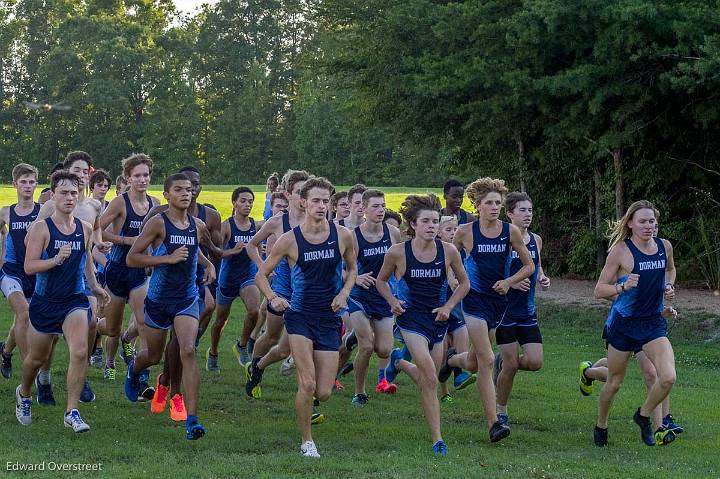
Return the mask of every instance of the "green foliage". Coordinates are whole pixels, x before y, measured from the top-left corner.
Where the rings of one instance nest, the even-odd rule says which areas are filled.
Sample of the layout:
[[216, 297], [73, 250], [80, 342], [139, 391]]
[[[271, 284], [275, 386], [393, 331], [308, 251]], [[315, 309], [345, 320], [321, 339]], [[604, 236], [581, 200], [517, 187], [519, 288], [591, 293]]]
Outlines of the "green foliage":
[[[681, 280], [702, 277], [694, 242], [685, 240], [697, 204], [720, 196], [720, 110], [716, 100], [720, 82], [720, 9], [717, 1], [625, 0], [615, 2], [559, 0], [511, 1], [349, 0], [220, 0], [194, 17], [179, 16], [170, 2], [90, 0], [7, 0], [0, 3], [0, 174], [7, 180], [12, 165], [22, 158], [46, 171], [70, 149], [86, 149], [101, 166], [116, 172], [119, 159], [138, 150], [152, 154], [160, 177], [188, 163], [201, 167], [206, 183], [259, 183], [269, 172], [302, 167], [340, 183], [362, 182], [387, 186], [439, 186], [450, 176], [469, 181], [480, 176], [503, 177], [512, 189], [526, 189], [534, 199], [549, 265], [557, 273], [593, 274], [603, 241], [594, 233], [598, 223], [614, 217], [621, 204], [648, 198], [660, 207], [663, 233], [676, 244]], [[72, 110], [43, 113], [25, 107], [24, 102], [65, 102]]]

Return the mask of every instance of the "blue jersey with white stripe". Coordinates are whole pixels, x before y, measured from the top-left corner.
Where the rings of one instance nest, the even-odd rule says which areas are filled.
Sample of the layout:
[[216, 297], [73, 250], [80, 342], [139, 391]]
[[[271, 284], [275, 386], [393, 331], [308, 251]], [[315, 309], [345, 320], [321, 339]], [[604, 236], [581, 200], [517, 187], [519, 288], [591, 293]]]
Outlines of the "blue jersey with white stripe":
[[[292, 297], [293, 293], [293, 285], [291, 279], [291, 270], [286, 257], [283, 257], [275, 268], [275, 276], [272, 283], [272, 288], [274, 292], [288, 299]], [[286, 210], [281, 216], [283, 228], [283, 234], [291, 230], [289, 219], [289, 214]]]
[[[639, 250], [630, 239], [625, 240], [625, 244], [632, 253], [634, 265], [632, 273], [640, 275], [637, 286], [619, 295], [613, 304], [612, 308], [614, 312], [625, 318], [640, 319], [650, 319], [658, 316], [663, 311], [663, 300], [667, 259], [665, 247], [661, 239], [654, 238], [658, 250], [653, 254], [646, 254]], [[619, 279], [620, 283], [626, 279]]]
[[[218, 280], [218, 284], [222, 287], [236, 286], [243, 278], [254, 277], [257, 272], [257, 267], [250, 258], [245, 248], [240, 253], [232, 256], [222, 258]], [[235, 221], [234, 217], [230, 217], [228, 221], [230, 228], [230, 237], [227, 244], [223, 246], [225, 250], [232, 250], [239, 242], [248, 243], [256, 233], [256, 225], [253, 218], [249, 218], [250, 226], [249, 230], [241, 230]]]
[[25, 275], [24, 266], [26, 248], [24, 243], [28, 228], [37, 218], [41, 204], [34, 203], [33, 210], [27, 215], [21, 216], [16, 213], [15, 209], [17, 205], [14, 204], [9, 207], [9, 212], [8, 233], [5, 242], [5, 261], [2, 267], [2, 273], [20, 280], [27, 278], [31, 281], [32, 276]]
[[[126, 237], [135, 237], [139, 236], [141, 225], [147, 214], [141, 216], [135, 212], [127, 192], [122, 194], [125, 205], [126, 213], [126, 218], [119, 232], [115, 233], [119, 236]], [[131, 246], [114, 244], [110, 252], [109, 260], [117, 264], [126, 265], [126, 258]], [[152, 202], [146, 194], [148, 205], [148, 213], [152, 207]]]
[[71, 245], [71, 254], [62, 263], [46, 271], [36, 274], [36, 282], [34, 294], [49, 300], [62, 300], [76, 294], [84, 294], [85, 287], [84, 272], [86, 257], [85, 237], [81, 220], [74, 218], [75, 227], [74, 231], [67, 235], [60, 231], [51, 218], [45, 218], [49, 233], [49, 240], [48, 244], [41, 254], [41, 259], [51, 259], [57, 255], [61, 247], [67, 244]]
[[506, 264], [510, 255], [510, 225], [503, 221], [501, 232], [496, 238], [488, 238], [483, 235], [480, 228], [480, 219], [472, 222], [472, 248], [465, 262], [471, 289], [482, 295], [496, 297], [502, 297], [493, 290], [493, 285], [498, 281], [506, 278], [505, 274]]
[[426, 263], [420, 261], [414, 256], [410, 240], [405, 241], [404, 245], [406, 265], [405, 274], [397, 281], [397, 298], [404, 302], [403, 308], [410, 313], [431, 313], [433, 309], [440, 307], [446, 302], [448, 291], [447, 276], [444, 249], [441, 241], [436, 239], [435, 243], [437, 252], [434, 260]]
[[171, 255], [175, 250], [184, 246], [188, 248], [188, 256], [186, 260], [175, 264], [166, 264], [155, 266], [150, 279], [147, 297], [154, 301], [165, 301], [170, 300], [179, 301], [198, 296], [198, 288], [196, 282], [199, 240], [196, 221], [191, 215], [187, 215], [189, 225], [186, 229], [181, 229], [174, 225], [164, 211], [161, 215], [165, 229], [165, 238], [153, 252], [153, 256], [160, 256]]
[[[535, 235], [529, 232], [530, 239], [526, 246], [529, 252], [536, 270], [529, 278], [530, 282], [530, 290], [526, 291], [510, 288], [507, 293], [507, 309], [505, 314], [512, 318], [523, 318], [536, 315], [535, 294], [539, 260], [540, 256], [537, 243], [535, 239]], [[517, 273], [523, 266], [517, 251], [512, 250], [507, 260], [506, 267], [505, 276], [509, 277]]]
[[[359, 226], [354, 229], [358, 245], [357, 260], [358, 276], [372, 271], [371, 277], [376, 278], [382, 266], [387, 250], [392, 246], [392, 242], [389, 229], [387, 225], [382, 223], [383, 235], [377, 242], [368, 242], [362, 234]], [[355, 285], [351, 292], [351, 298], [361, 301], [379, 301], [386, 302], [378, 292], [375, 285], [372, 285], [367, 289]]]
[[303, 235], [299, 225], [292, 230], [297, 244], [298, 252], [298, 259], [291, 269], [292, 287], [292, 298], [289, 305], [293, 311], [335, 316], [340, 316], [330, 308], [332, 301], [342, 288], [342, 260], [337, 229], [333, 222], [328, 222], [329, 228], [328, 238], [324, 242], [317, 244], [309, 243]]

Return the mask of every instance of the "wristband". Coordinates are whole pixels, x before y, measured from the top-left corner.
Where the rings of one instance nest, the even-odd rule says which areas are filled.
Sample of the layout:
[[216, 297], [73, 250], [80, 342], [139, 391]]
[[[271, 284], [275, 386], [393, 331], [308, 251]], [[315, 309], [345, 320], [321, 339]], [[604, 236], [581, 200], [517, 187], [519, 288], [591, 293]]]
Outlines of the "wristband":
[[626, 292], [625, 285], [624, 281], [623, 283], [620, 284], [621, 288], [623, 293]]

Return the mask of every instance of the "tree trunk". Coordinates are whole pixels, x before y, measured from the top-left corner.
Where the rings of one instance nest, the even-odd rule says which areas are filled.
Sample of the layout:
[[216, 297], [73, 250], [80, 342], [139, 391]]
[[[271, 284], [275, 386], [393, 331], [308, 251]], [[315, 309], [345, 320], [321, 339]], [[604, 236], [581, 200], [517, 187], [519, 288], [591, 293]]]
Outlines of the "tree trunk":
[[594, 221], [596, 236], [596, 258], [598, 270], [603, 267], [605, 259], [605, 251], [602, 227], [601, 196], [601, 174], [599, 164], [596, 163], [593, 176], [594, 188]]
[[617, 148], [612, 151], [613, 162], [615, 174], [615, 203], [616, 219], [620, 219], [624, 215], [625, 211], [624, 188], [624, 175], [622, 161], [622, 148]]
[[515, 140], [517, 145], [518, 151], [518, 163], [520, 175], [520, 192], [526, 192], [527, 188], [525, 177], [526, 177], [525, 164], [525, 150], [524, 143], [521, 138], [517, 131], [515, 135]]

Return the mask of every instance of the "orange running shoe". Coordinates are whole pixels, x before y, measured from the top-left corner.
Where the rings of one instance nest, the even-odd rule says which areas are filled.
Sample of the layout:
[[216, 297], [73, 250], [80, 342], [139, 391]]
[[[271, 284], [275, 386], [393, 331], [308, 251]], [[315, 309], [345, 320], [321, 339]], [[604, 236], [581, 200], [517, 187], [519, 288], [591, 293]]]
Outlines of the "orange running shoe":
[[151, 412], [155, 414], [159, 414], [163, 412], [166, 408], [167, 398], [169, 392], [169, 388], [167, 386], [163, 386], [160, 382], [160, 378], [162, 374], [159, 374], [156, 379], [155, 393], [151, 402]]
[[378, 382], [375, 389], [377, 393], [393, 394], [397, 391], [397, 387], [394, 383], [389, 383], [386, 378], [384, 378]]
[[344, 385], [337, 379], [335, 379], [334, 389], [339, 391], [344, 390]]
[[175, 394], [171, 399], [170, 416], [172, 420], [178, 422], [187, 420], [187, 412], [185, 408], [183, 397], [181, 394]]

